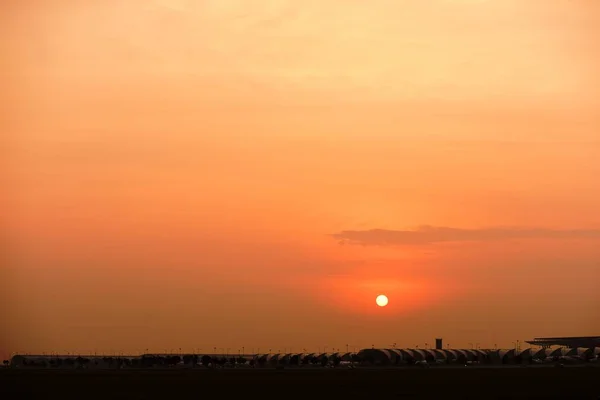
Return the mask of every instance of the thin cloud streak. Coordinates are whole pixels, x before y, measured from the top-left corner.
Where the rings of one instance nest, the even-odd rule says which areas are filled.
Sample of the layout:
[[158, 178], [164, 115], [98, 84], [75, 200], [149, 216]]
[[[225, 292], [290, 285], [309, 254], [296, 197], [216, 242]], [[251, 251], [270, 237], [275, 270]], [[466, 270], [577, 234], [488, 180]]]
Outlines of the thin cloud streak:
[[514, 228], [496, 227], [476, 229], [466, 229], [447, 227], [422, 226], [413, 230], [393, 230], [381, 229], [359, 230], [346, 230], [330, 235], [342, 244], [353, 244], [387, 246], [416, 245], [427, 245], [448, 242], [497, 241], [516, 239], [600, 239], [600, 229], [575, 229], [563, 230], [539, 228]]

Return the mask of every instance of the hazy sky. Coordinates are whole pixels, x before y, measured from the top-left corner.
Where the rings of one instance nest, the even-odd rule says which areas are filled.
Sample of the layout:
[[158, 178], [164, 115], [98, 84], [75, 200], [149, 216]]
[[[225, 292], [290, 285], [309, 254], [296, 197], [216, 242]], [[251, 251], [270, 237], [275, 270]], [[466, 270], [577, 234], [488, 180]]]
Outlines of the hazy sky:
[[[600, 78], [600, 3], [596, 0], [170, 0], [90, 1], [43, 0], [4, 4], [0, 22], [2, 135], [1, 214], [1, 356], [14, 352], [120, 352], [231, 349], [291, 350], [378, 346], [421, 346], [439, 336], [453, 347], [505, 345], [535, 336], [600, 334]], [[385, 292], [391, 301], [386, 308], [375, 307], [375, 296]]]

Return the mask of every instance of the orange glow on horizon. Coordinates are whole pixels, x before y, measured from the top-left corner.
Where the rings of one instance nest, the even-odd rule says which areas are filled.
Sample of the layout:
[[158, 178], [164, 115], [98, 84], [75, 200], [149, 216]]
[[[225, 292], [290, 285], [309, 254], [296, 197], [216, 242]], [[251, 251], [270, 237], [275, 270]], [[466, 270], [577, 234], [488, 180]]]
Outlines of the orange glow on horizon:
[[[332, 307], [344, 314], [360, 314], [370, 316], [404, 316], [424, 311], [439, 304], [444, 299], [450, 297], [456, 297], [460, 292], [451, 289], [451, 285], [447, 285], [428, 279], [407, 278], [403, 279], [391, 276], [386, 278], [375, 278], [376, 274], [370, 274], [368, 270], [354, 275], [331, 276], [320, 284], [317, 293], [321, 295], [323, 306]], [[385, 307], [377, 307], [372, 300], [382, 292], [390, 300]]]

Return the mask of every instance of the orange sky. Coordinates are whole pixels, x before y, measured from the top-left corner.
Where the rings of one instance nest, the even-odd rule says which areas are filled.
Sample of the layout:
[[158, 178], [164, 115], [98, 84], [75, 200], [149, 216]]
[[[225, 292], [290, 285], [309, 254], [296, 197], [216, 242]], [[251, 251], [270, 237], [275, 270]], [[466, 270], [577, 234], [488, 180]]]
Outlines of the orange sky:
[[[302, 0], [171, 0], [91, 1], [39, 0], [4, 5], [0, 23], [2, 135], [2, 224], [0, 356], [15, 352], [129, 352], [225, 348], [309, 350], [372, 346], [421, 346], [439, 336], [455, 347], [505, 345], [535, 336], [600, 334], [600, 183], [600, 79], [600, 3], [595, 0]], [[389, 307], [377, 308], [373, 300], [380, 291], [389, 295]]]

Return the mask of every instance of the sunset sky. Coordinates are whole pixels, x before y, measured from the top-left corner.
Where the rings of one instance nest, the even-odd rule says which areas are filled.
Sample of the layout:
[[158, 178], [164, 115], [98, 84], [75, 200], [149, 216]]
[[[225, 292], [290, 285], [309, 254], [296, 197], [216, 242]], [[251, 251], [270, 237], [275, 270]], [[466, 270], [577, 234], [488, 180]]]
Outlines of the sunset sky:
[[[0, 16], [1, 86], [0, 195], [0, 357], [15, 352], [124, 352], [230, 349], [311, 351], [378, 346], [422, 347], [441, 336], [451, 347], [504, 346], [536, 336], [600, 335], [600, 1], [592, 0], [227, 0], [35, 0], [8, 2]], [[374, 298], [384, 292], [390, 305], [378, 309]]]

